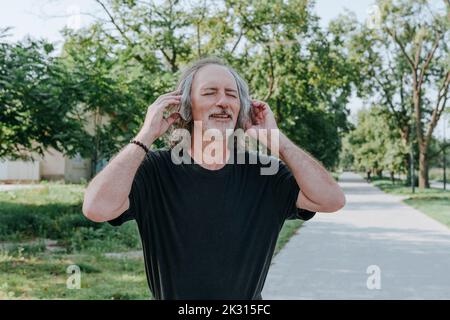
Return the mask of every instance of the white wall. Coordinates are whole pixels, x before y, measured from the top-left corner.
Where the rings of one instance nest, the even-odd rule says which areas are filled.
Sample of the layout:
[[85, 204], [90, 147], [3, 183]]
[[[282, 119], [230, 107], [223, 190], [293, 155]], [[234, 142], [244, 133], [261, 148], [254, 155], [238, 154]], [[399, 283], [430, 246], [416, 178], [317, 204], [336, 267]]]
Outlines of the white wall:
[[40, 166], [39, 161], [31, 162], [27, 162], [19, 160], [18, 161], [0, 160], [0, 180], [40, 180]]

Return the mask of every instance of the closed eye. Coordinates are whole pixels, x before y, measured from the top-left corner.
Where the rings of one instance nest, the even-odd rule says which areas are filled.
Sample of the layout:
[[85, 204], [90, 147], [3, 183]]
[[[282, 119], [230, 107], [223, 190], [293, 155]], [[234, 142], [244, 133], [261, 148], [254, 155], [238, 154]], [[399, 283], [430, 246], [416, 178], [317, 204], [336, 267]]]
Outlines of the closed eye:
[[[203, 96], [216, 94], [214, 93], [206, 93], [204, 94], [203, 95]], [[234, 98], [238, 98], [234, 95], [227, 95], [232, 97]]]

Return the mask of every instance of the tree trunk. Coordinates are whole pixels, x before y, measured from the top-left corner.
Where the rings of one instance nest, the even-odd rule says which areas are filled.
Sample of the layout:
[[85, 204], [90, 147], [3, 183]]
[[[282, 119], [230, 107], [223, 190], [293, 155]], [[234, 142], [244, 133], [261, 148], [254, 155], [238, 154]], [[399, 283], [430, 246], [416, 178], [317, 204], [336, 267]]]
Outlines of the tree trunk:
[[428, 160], [427, 153], [422, 150], [420, 150], [419, 159], [419, 188], [429, 188], [428, 171]]
[[367, 172], [367, 181], [370, 182], [371, 182], [371, 171], [369, 170], [367, 170], [366, 174]]
[[94, 144], [92, 152], [91, 163], [91, 174], [90, 179], [94, 178], [97, 172], [96, 171], [98, 160], [99, 140], [98, 128], [100, 121], [99, 119], [100, 115], [99, 107], [97, 107], [95, 112], [94, 115]]
[[380, 169], [376, 169], [376, 173], [379, 179], [380, 178], [381, 180], [382, 176], [382, 171], [384, 170]]

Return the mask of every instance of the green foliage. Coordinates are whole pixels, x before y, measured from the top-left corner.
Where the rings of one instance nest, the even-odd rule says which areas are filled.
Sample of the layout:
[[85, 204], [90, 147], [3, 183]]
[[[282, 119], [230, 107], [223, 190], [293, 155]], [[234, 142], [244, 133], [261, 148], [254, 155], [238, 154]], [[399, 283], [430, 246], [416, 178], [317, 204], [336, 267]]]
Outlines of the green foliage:
[[[392, 172], [400, 172], [404, 173], [409, 169], [405, 160], [409, 151], [408, 147], [401, 138], [399, 132], [393, 127], [379, 106], [374, 106], [369, 109], [361, 109], [358, 113], [358, 123], [355, 129], [346, 136], [345, 153], [341, 157], [347, 161], [345, 165], [347, 166], [351, 165], [355, 167], [354, 169], [367, 171], [372, 170], [388, 170]], [[351, 164], [348, 159], [351, 159]]]
[[30, 159], [30, 152], [35, 152], [41, 155], [46, 148], [52, 147], [69, 155], [75, 155], [76, 151], [87, 146], [83, 138], [83, 130], [82, 125], [71, 112], [77, 102], [72, 98], [76, 89], [75, 84], [70, 81], [70, 77], [65, 69], [58, 59], [51, 56], [53, 45], [44, 41], [37, 41], [29, 39], [22, 42], [12, 43], [2, 41], [0, 36], [0, 157]]
[[[435, 142], [432, 134], [445, 108], [445, 104], [449, 97], [449, 64], [448, 43], [450, 43], [450, 21], [448, 17], [450, 6], [449, 2], [439, 2], [404, 0], [380, 0], [375, 3], [379, 11], [379, 21], [371, 28], [364, 24], [357, 23], [354, 18], [343, 17], [332, 23], [332, 28], [341, 36], [342, 42], [348, 49], [353, 61], [359, 66], [361, 77], [358, 86], [358, 94], [366, 99], [368, 105], [378, 105], [385, 115], [384, 119], [394, 124], [391, 130], [398, 131], [404, 145], [414, 144], [415, 152], [423, 160], [418, 162], [420, 186], [427, 187], [429, 161], [436, 156]], [[399, 162], [395, 162], [397, 150], [387, 146], [393, 169], [399, 167]], [[372, 158], [367, 158], [364, 165], [380, 165]]]
[[[19, 155], [19, 148], [30, 150], [33, 142], [40, 151], [50, 145], [67, 154], [78, 154], [92, 159], [92, 175], [138, 132], [143, 123], [148, 106], [160, 95], [172, 90], [182, 69], [193, 60], [208, 55], [220, 56], [238, 70], [248, 80], [253, 98], [267, 101], [274, 111], [281, 129], [293, 140], [330, 168], [337, 165], [342, 136], [349, 131], [347, 103], [354, 85], [360, 80], [359, 64], [355, 64], [338, 35], [321, 29], [313, 12], [313, 3], [305, 0], [283, 1], [247, 1], [225, 0], [218, 4], [211, 1], [192, 3], [170, 1], [159, 4], [134, 1], [104, 0], [96, 2], [109, 20], [99, 20], [79, 31], [64, 30], [65, 43], [60, 57], [52, 57], [53, 45], [45, 42], [19, 43], [2, 47], [6, 73], [16, 77], [5, 76], [3, 83], [8, 90], [0, 90], [0, 105], [6, 104], [8, 112], [0, 112], [6, 124], [1, 126], [3, 155]], [[24, 95], [17, 83], [26, 88], [36, 88]], [[31, 100], [43, 93], [42, 100]], [[38, 130], [30, 130], [35, 125], [43, 126]]]
[[[340, 46], [329, 42], [326, 35], [319, 27], [311, 5], [305, 0], [264, 2], [258, 1], [223, 1], [222, 5], [212, 5], [208, 2], [194, 4], [175, 1], [162, 4], [116, 1], [101, 1], [101, 8], [110, 18], [109, 23], [98, 23], [77, 33], [66, 31], [65, 57], [78, 73], [85, 76], [93, 73], [94, 82], [88, 85], [93, 93], [84, 99], [85, 107], [100, 113], [104, 112], [117, 121], [97, 128], [92, 146], [96, 149], [94, 160], [109, 156], [117, 151], [120, 147], [142, 124], [147, 106], [158, 96], [172, 89], [181, 70], [194, 59], [208, 55], [220, 56], [240, 71], [249, 82], [253, 97], [266, 100], [276, 112], [280, 127], [295, 141], [329, 167], [337, 164], [341, 135], [348, 130], [346, 103], [351, 92], [351, 84], [357, 72], [347, 60], [346, 54]], [[117, 84], [112, 86], [114, 94], [107, 88], [96, 85], [105, 77]], [[105, 95], [111, 96], [110, 102], [100, 100]]]

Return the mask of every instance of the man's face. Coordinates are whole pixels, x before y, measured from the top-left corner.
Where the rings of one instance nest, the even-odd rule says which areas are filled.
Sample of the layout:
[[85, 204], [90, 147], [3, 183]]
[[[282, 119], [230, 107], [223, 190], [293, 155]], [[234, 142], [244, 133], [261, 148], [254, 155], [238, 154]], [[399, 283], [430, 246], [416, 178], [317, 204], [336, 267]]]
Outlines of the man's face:
[[191, 90], [192, 112], [193, 121], [202, 121], [203, 130], [212, 129], [218, 129], [225, 135], [227, 129], [235, 129], [240, 108], [240, 101], [235, 80], [231, 73], [224, 67], [212, 64], [201, 68], [195, 75], [193, 81]]

